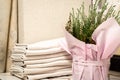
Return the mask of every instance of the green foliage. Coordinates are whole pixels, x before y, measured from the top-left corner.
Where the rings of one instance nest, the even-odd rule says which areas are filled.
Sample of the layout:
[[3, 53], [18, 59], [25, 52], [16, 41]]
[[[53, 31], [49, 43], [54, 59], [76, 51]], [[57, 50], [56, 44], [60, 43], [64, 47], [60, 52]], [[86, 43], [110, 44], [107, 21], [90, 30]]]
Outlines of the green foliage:
[[114, 17], [118, 22], [119, 24], [120, 22], [120, 11], [116, 12], [114, 8], [116, 6], [112, 5], [109, 7], [107, 2], [103, 3], [102, 7], [100, 9], [98, 6], [101, 0], [96, 0], [95, 4], [92, 4], [89, 6], [88, 15], [85, 14], [85, 11], [84, 2], [79, 9], [78, 8], [76, 12], [73, 8], [72, 11], [69, 16], [69, 20], [65, 28], [67, 28], [65, 29], [75, 37], [78, 39], [87, 43], [96, 43], [92, 40], [91, 36], [93, 32], [102, 22], [111, 17]]

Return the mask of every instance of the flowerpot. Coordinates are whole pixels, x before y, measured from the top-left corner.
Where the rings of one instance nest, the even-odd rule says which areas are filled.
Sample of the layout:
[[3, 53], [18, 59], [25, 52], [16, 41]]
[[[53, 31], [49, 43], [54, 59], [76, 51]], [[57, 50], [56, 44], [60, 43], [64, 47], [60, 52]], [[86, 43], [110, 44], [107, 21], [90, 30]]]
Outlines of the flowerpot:
[[92, 35], [92, 39], [94, 40], [96, 44], [87, 44], [84, 42], [79, 40], [66, 31], [65, 32], [66, 41], [62, 42], [61, 40], [61, 45], [68, 53], [72, 55], [72, 59], [73, 61], [72, 65], [73, 73], [73, 80], [108, 80], [108, 72], [110, 63], [110, 59], [114, 53], [114, 52], [120, 44], [120, 35], [119, 37], [120, 31], [120, 27], [114, 18], [110, 18], [104, 22], [96, 28]]

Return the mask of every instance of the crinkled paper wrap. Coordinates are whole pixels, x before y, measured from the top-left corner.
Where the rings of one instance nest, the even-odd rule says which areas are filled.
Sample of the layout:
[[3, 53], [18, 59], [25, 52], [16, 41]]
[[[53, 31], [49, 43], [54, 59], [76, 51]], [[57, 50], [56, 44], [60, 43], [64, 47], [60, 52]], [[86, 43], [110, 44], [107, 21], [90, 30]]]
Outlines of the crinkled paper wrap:
[[73, 61], [72, 67], [73, 71], [73, 80], [108, 80], [108, 77], [109, 63], [110, 65], [109, 61], [112, 56], [114, 52], [118, 47], [120, 44], [120, 27], [119, 25], [114, 18], [109, 18], [96, 28], [92, 35], [92, 39], [97, 43], [95, 44], [86, 44], [86, 43], [79, 40], [74, 37], [69, 33], [66, 31], [65, 30], [66, 37], [66, 41], [60, 41], [61, 46], [69, 53], [72, 55]]

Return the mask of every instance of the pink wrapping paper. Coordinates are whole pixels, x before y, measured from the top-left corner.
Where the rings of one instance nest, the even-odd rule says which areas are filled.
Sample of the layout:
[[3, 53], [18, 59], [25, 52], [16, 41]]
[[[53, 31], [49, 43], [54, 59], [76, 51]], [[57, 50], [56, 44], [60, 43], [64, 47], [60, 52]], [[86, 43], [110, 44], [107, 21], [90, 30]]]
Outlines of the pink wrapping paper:
[[108, 74], [109, 66], [110, 62], [109, 61], [112, 56], [114, 52], [120, 44], [120, 27], [119, 25], [114, 18], [110, 18], [108, 19], [96, 28], [92, 35], [92, 39], [97, 43], [95, 44], [86, 44], [86, 43], [79, 40], [74, 37], [69, 33], [66, 31], [65, 30], [66, 37], [66, 41], [60, 41], [61, 46], [69, 53], [72, 55], [73, 61], [72, 67], [73, 71], [73, 80], [108, 80]]

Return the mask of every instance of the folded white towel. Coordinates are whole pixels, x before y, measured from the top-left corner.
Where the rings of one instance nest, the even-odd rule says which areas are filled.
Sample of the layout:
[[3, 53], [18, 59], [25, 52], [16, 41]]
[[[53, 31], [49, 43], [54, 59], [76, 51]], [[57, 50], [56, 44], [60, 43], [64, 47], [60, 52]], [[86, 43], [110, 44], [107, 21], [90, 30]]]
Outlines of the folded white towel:
[[[36, 68], [32, 69], [24, 69], [24, 73], [27, 74], [44, 74], [48, 73], [59, 70], [70, 68], [69, 66], [64, 66], [66, 67], [54, 67], [42, 68], [34, 69]], [[72, 71], [72, 68], [71, 69]]]
[[71, 68], [70, 66], [59, 66], [61, 67], [57, 66], [53, 67], [39, 68], [34, 68], [30, 69], [21, 67], [20, 66], [12, 65], [12, 67], [10, 69], [11, 72], [14, 73], [20, 73], [24, 75], [27, 74], [43, 74], [51, 72], [58, 70], [64, 69]]
[[13, 64], [18, 65], [25, 66], [23, 65], [36, 64], [41, 64], [45, 63], [43, 64], [48, 63], [55, 61], [62, 60], [60, 61], [65, 60], [71, 60], [72, 59], [70, 55], [66, 55], [68, 56], [63, 56], [51, 58], [43, 59], [35, 60], [21, 61], [13, 61]]
[[56, 61], [60, 60], [58, 61], [67, 60], [71, 60], [71, 56], [62, 56], [60, 57], [50, 58], [46, 59], [34, 60], [28, 61], [24, 61], [25, 66], [26, 65], [33, 64], [38, 64], [45, 63], [43, 64], [53, 62]]
[[49, 40], [42, 41], [31, 44], [30, 44], [27, 46], [28, 50], [35, 50], [46, 49], [53, 48], [60, 47], [59, 42], [59, 40], [66, 40], [64, 39], [66, 38], [62, 37], [60, 38]]
[[26, 56], [39, 55], [52, 54], [56, 54], [56, 53], [64, 51], [61, 47], [56, 47], [58, 48], [53, 48], [41, 50], [26, 50]]
[[12, 64], [15, 65], [23, 67], [25, 66], [24, 61], [12, 61]]
[[46, 79], [41, 79], [44, 80], [72, 80], [72, 75], [66, 75], [68, 76], [64, 76], [54, 77]]
[[24, 77], [24, 80], [33, 80], [40, 79], [45, 78], [43, 79], [50, 77], [55, 77], [66, 76], [67, 75], [68, 76], [72, 74], [72, 69], [70, 68], [66, 68], [68, 69], [61, 69], [53, 71], [47, 72], [49, 73], [41, 74], [36, 74], [32, 75], [31, 73], [31, 75], [20, 73], [15, 72], [11, 72], [12, 75], [16, 75], [15, 76], [23, 79]]
[[[58, 48], [53, 48], [40, 50], [22, 50], [18, 49], [14, 50], [16, 49], [13, 50], [13, 54], [25, 54], [27, 56], [39, 55], [52, 54], [64, 51], [61, 47], [56, 47]], [[18, 50], [18, 51], [17, 52], [17, 50]]]
[[12, 53], [25, 53], [26, 49], [26, 47], [20, 47], [22, 46], [18, 47], [20, 46], [14, 46], [13, 51], [12, 49]]
[[65, 56], [69, 55], [67, 52], [63, 51], [64, 52], [60, 52], [53, 54], [48, 54], [37, 56], [38, 55], [32, 56], [27, 56], [24, 54], [13, 54], [11, 55], [11, 59], [14, 61], [22, 61], [35, 60], [45, 59], [52, 58]]
[[26, 49], [27, 49], [27, 45], [20, 44], [16, 44], [13, 48], [12, 53], [25, 53]]
[[24, 68], [20, 66], [14, 65], [12, 63], [10, 70], [10, 72], [19, 73], [23, 73], [24, 72]]
[[25, 79], [32, 80], [40, 79], [49, 77], [53, 77], [67, 75], [71, 75], [72, 73], [72, 72], [71, 68], [69, 68], [65, 69], [59, 70], [55, 72], [51, 72], [46, 74], [42, 74], [30, 75], [26, 75]]
[[40, 79], [43, 80], [72, 80], [72, 79], [68, 77], [69, 78], [61, 78], [57, 77], [59, 78], [55, 78], [45, 79]]
[[15, 46], [23, 47], [27, 47], [28, 44], [23, 44], [19, 43], [21, 44], [17, 43], [16, 42]]
[[26, 58], [25, 54], [11, 54], [11, 60], [16, 61], [22, 61], [26, 60]]
[[59, 66], [71, 66], [72, 62], [72, 60], [58, 60], [60, 61], [56, 61], [48, 63], [42, 64], [38, 64], [26, 65], [26, 68], [39, 68], [46, 67]]
[[18, 73], [10, 72], [10, 74], [19, 78], [21, 78], [21, 80], [23, 79], [25, 75], [21, 73]]

